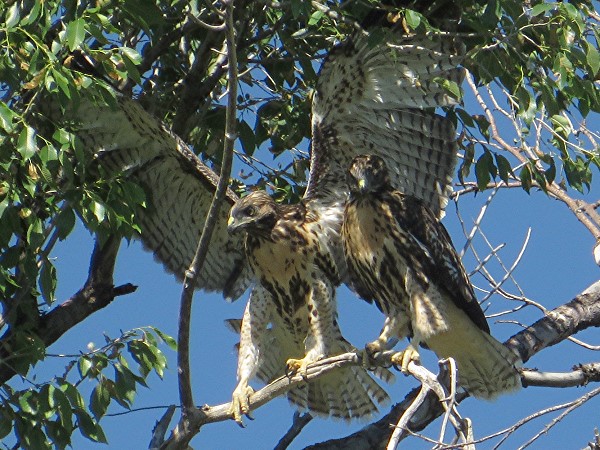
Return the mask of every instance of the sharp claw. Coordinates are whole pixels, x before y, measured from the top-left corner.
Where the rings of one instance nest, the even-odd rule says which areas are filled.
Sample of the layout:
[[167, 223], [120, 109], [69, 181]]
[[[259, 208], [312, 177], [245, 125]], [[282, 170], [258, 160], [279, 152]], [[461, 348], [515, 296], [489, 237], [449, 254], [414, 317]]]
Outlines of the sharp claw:
[[367, 368], [367, 369], [376, 367], [376, 360], [378, 355], [382, 350], [382, 346], [380, 341], [376, 340], [365, 345], [363, 361], [363, 367]]
[[246, 385], [247, 386], [238, 386], [233, 393], [232, 398], [231, 406], [228, 412], [235, 421], [240, 427], [244, 428], [245, 426], [242, 419], [243, 414], [251, 420], [254, 419], [250, 416], [249, 397], [255, 392], [251, 387]]
[[403, 351], [394, 354], [391, 359], [392, 364], [404, 374], [407, 375], [408, 373], [408, 366], [411, 361], [418, 363], [420, 362], [420, 356], [417, 349], [410, 345]]
[[307, 379], [307, 375], [308, 365], [321, 358], [322, 356], [315, 358], [308, 356], [306, 356], [302, 359], [288, 359], [286, 362], [286, 376], [290, 377], [295, 374], [299, 374], [302, 378]]

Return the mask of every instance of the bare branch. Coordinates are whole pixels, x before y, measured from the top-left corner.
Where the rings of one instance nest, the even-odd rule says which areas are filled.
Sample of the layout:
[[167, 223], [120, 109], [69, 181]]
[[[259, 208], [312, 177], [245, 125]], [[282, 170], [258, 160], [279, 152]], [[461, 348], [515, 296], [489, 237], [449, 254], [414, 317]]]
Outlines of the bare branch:
[[[100, 244], [97, 238], [91, 260], [88, 278], [83, 288], [70, 298], [44, 315], [40, 316], [36, 329], [36, 334], [47, 347], [56, 341], [66, 332], [92, 314], [108, 305], [118, 296], [125, 295], [135, 291], [137, 287], [130, 284], [114, 287], [113, 282], [114, 265], [119, 246], [119, 239], [111, 236], [104, 244]], [[14, 337], [12, 330], [8, 330], [0, 341], [0, 360], [2, 364], [0, 368], [0, 384], [3, 384], [16, 374], [15, 369], [9, 364], [10, 358], [15, 358], [15, 348], [19, 348], [14, 342]]]
[[286, 450], [292, 442], [299, 434], [303, 429], [314, 417], [309, 413], [300, 414], [299, 412], [295, 412], [293, 416], [293, 422], [291, 426], [285, 434], [274, 448], [274, 450]]
[[237, 74], [237, 61], [235, 43], [235, 31], [233, 21], [233, 0], [224, 3], [225, 9], [225, 29], [227, 46], [228, 68], [228, 102], [226, 112], [226, 119], [223, 155], [219, 179], [215, 192], [190, 269], [186, 273], [183, 285], [180, 310], [178, 340], [178, 375], [180, 400], [182, 405], [182, 417], [172, 435], [182, 438], [176, 441], [176, 448], [187, 448], [190, 440], [195, 435], [190, 418], [195, 410], [191, 385], [191, 377], [189, 359], [189, 336], [192, 299], [197, 277], [201, 270], [207, 255], [213, 230], [215, 226], [222, 203], [225, 198], [230, 176], [233, 156], [233, 148], [236, 136]]
[[542, 435], [546, 433], [566, 416], [579, 407], [591, 399], [600, 394], [600, 388], [596, 388], [582, 396], [578, 399], [570, 406], [558, 416], [554, 419], [528, 441], [523, 445], [518, 449], [520, 450], [526, 448], [539, 438]]

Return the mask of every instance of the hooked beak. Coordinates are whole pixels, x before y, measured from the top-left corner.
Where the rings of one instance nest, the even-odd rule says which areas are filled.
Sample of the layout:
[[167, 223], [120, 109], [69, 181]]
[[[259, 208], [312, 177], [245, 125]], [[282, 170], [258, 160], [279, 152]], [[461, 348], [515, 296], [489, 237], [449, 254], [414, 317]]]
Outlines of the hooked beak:
[[237, 232], [239, 228], [238, 224], [236, 222], [234, 217], [232, 216], [230, 216], [227, 223], [227, 230], [229, 234], [233, 234]]
[[361, 194], [365, 194], [368, 190], [368, 183], [366, 178], [360, 178], [357, 183], [359, 190], [359, 191]]
[[230, 216], [228, 220], [227, 226], [227, 230], [229, 234], [235, 234], [245, 229], [248, 222], [244, 220], [241, 221], [237, 220], [232, 216]]

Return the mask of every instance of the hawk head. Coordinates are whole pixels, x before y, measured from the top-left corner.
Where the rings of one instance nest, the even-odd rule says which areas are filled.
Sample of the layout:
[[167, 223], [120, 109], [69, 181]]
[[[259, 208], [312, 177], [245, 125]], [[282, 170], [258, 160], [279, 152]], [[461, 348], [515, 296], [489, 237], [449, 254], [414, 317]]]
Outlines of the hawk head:
[[349, 189], [352, 195], [358, 195], [360, 196], [381, 191], [390, 185], [388, 170], [383, 159], [375, 155], [359, 155], [353, 159], [349, 167], [346, 178]]
[[244, 231], [252, 233], [264, 233], [269, 234], [277, 221], [278, 216], [277, 203], [264, 191], [255, 191], [235, 203], [231, 209], [228, 224], [228, 232], [233, 233]]

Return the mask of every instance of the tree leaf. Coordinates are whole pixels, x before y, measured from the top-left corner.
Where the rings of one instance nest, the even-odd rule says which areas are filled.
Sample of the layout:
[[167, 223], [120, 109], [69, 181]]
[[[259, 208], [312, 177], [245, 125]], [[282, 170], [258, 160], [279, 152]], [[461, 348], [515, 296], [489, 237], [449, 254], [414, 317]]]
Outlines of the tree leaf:
[[82, 17], [68, 23], [66, 28], [66, 32], [67, 44], [70, 51], [74, 51], [76, 49], [82, 44], [85, 37], [85, 21]]
[[18, 139], [17, 145], [17, 149], [25, 161], [29, 160], [35, 153], [37, 149], [36, 140], [36, 132], [33, 128], [28, 125], [26, 125], [21, 132]]
[[5, 103], [0, 101], [0, 126], [8, 132], [12, 132], [13, 128], [13, 120], [16, 115]]

